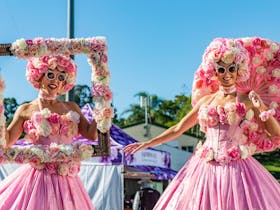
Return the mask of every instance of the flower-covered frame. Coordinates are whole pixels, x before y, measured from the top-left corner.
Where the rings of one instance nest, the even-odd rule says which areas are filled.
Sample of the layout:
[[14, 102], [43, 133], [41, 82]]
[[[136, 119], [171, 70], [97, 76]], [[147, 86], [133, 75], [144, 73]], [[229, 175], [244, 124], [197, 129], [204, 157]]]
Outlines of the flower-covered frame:
[[[93, 151], [93, 156], [106, 156], [110, 155], [110, 137], [109, 132], [111, 125], [112, 119], [114, 115], [113, 108], [111, 107], [112, 93], [109, 87], [109, 78], [110, 74], [107, 63], [108, 62], [107, 51], [107, 46], [105, 37], [92, 37], [90, 38], [83, 38], [69, 39], [65, 38], [61, 39], [47, 38], [49, 39], [37, 38], [30, 40], [20, 39], [8, 44], [0, 44], [0, 56], [15, 56], [22, 59], [28, 59], [34, 57], [39, 57], [47, 55], [67, 55], [65, 56], [80, 54], [86, 54], [88, 58], [88, 62], [92, 69], [91, 81], [92, 83], [92, 95], [95, 106], [93, 110], [93, 115], [97, 123], [98, 133], [98, 145], [93, 145], [94, 153]], [[0, 77], [0, 98], [0, 102], [3, 106], [3, 98], [4, 82]], [[5, 143], [5, 138], [4, 131], [0, 133], [0, 141]], [[1, 120], [0, 125], [2, 131], [5, 127], [5, 121], [6, 120]], [[5, 119], [4, 114], [4, 110], [0, 110], [0, 118]]]

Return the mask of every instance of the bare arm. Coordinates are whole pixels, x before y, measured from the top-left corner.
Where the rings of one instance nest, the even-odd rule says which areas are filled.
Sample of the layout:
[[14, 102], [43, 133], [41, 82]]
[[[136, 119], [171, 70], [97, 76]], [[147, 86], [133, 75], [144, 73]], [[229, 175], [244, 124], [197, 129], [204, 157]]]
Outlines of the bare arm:
[[129, 154], [134, 153], [140, 150], [146, 149], [146, 148], [158, 145], [172, 140], [177, 137], [181, 135], [187, 130], [194, 126], [194, 125], [198, 123], [198, 112], [201, 105], [208, 102], [212, 97], [211, 95], [205, 97], [201, 99], [187, 115], [183, 118], [181, 120], [179, 123], [171, 127], [156, 137], [148, 141], [144, 142], [139, 142], [129, 145], [125, 147], [125, 152]]
[[26, 104], [22, 105], [17, 109], [15, 113], [12, 121], [8, 127], [6, 133], [6, 146], [9, 147], [13, 145], [19, 138], [21, 135], [23, 131], [23, 125], [25, 120], [22, 114], [26, 109]]
[[79, 132], [82, 136], [88, 139], [93, 140], [97, 139], [97, 125], [94, 119], [90, 124], [87, 120], [83, 115], [79, 107], [76, 103], [70, 102], [68, 102], [68, 105], [75, 111], [80, 115]]

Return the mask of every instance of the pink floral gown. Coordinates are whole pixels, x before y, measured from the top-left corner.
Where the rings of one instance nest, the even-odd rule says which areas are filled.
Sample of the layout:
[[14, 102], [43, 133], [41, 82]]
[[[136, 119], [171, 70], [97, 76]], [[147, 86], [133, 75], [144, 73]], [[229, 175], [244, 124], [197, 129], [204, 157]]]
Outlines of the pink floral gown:
[[214, 107], [207, 105], [201, 107], [198, 116], [201, 127], [206, 133], [206, 140], [203, 144], [199, 143], [196, 151], [193, 155], [172, 181], [164, 192], [154, 208], [156, 210], [235, 210], [275, 210], [280, 209], [280, 185], [268, 171], [257, 161], [251, 155], [256, 148], [252, 144], [245, 143], [243, 133], [245, 128], [241, 125], [245, 112], [244, 104], [236, 103], [229, 103], [222, 107]]
[[[26, 164], [22, 166], [0, 183], [0, 209], [3, 210], [93, 210], [91, 201], [77, 174], [80, 168], [80, 163], [76, 161], [71, 161], [67, 160], [60, 162], [52, 162], [41, 164], [36, 158], [31, 160], [30, 159], [30, 164]], [[24, 125], [24, 129], [26, 133], [26, 137], [32, 140], [35, 144], [49, 146], [53, 144], [72, 144], [72, 137], [77, 134], [78, 130], [79, 115], [76, 113], [71, 111], [65, 115], [59, 115], [54, 113], [50, 113], [48, 109], [45, 109], [40, 112], [35, 112], [30, 120], [26, 121]], [[57, 152], [54, 148], [53, 154]]]

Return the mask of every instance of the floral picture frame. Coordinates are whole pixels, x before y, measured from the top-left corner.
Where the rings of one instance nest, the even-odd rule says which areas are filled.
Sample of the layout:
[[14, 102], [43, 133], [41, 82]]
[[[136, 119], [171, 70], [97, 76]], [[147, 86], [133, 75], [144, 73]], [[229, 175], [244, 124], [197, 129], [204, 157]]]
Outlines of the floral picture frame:
[[[91, 90], [94, 104], [93, 114], [94, 118], [97, 123], [98, 135], [98, 145], [92, 145], [93, 149], [92, 156], [110, 156], [110, 137], [109, 133], [114, 113], [112, 105], [111, 107], [112, 93], [109, 86], [110, 74], [108, 67], [107, 46], [105, 37], [92, 37], [90, 38], [81, 38], [69, 39], [65, 38], [59, 39], [49, 38], [45, 39], [41, 38], [29, 39], [19, 39], [12, 43], [4, 44], [0, 44], [0, 56], [14, 56], [21, 59], [28, 59], [34, 57], [39, 57], [47, 55], [65, 55], [67, 56], [79, 54], [86, 54], [88, 62], [92, 69], [91, 80], [92, 86]], [[3, 95], [4, 85], [0, 85], [0, 96], [4, 96]], [[6, 141], [4, 135], [0, 135], [0, 142]], [[6, 123], [0, 122], [0, 128], [4, 128]], [[0, 119], [4, 114], [4, 110], [0, 111]], [[3, 105], [3, 97], [0, 100], [0, 106]], [[2, 78], [0, 82], [4, 83]]]

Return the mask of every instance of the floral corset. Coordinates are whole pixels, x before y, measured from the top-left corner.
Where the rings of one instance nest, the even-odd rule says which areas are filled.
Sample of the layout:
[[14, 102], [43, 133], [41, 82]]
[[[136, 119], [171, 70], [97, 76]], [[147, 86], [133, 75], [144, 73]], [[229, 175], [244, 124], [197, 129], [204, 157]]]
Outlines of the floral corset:
[[221, 106], [203, 105], [200, 108], [198, 115], [199, 122], [201, 131], [205, 132], [207, 131], [207, 127], [214, 127], [218, 125], [219, 124], [226, 125], [224, 124], [232, 125], [239, 122], [241, 118], [245, 116], [246, 112], [246, 108], [244, 104], [243, 103], [235, 102], [230, 102], [225, 104], [225, 106]]
[[244, 117], [246, 113], [245, 105], [243, 103], [235, 102], [225, 103], [225, 106], [221, 106], [203, 105], [200, 109], [198, 114], [198, 118], [201, 129], [204, 132], [206, 132], [206, 140], [203, 144], [199, 143], [196, 150], [195, 154], [201, 157], [206, 159], [206, 161], [214, 161], [222, 163], [226, 163], [235, 160], [248, 157], [249, 152], [249, 148], [243, 146], [244, 143], [242, 137], [242, 129], [239, 125], [241, 121], [242, 117]]
[[73, 111], [69, 111], [67, 114], [61, 115], [55, 113], [51, 113], [49, 109], [45, 108], [43, 110], [33, 113], [31, 119], [24, 122], [24, 131], [26, 134], [25, 138], [35, 143], [41, 143], [37, 141], [42, 138], [46, 138], [55, 137], [71, 139], [78, 134], [78, 125], [80, 118], [79, 114]]

